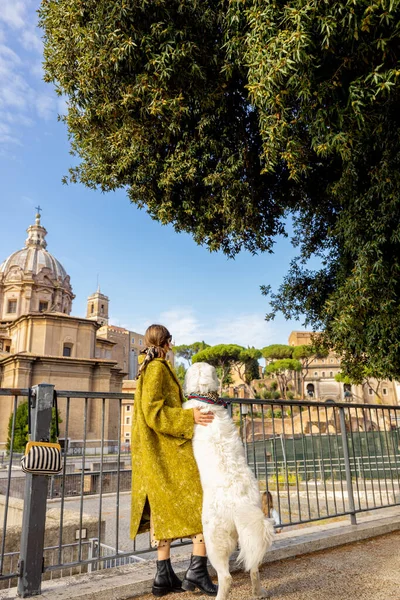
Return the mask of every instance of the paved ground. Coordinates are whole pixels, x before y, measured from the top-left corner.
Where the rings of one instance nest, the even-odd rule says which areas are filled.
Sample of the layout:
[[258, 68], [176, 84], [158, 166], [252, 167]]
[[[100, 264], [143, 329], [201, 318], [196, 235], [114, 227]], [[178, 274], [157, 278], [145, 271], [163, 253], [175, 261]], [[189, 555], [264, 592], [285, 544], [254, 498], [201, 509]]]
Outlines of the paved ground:
[[[400, 532], [388, 535], [331, 550], [308, 555], [295, 559], [290, 559], [265, 566], [261, 572], [262, 582], [273, 600], [348, 600], [352, 598], [359, 600], [400, 600]], [[235, 575], [230, 600], [251, 600], [251, 591], [248, 576], [241, 573]], [[201, 594], [182, 593], [168, 595], [168, 600], [205, 600], [206, 597]], [[141, 600], [155, 599], [152, 595], [144, 595]]]

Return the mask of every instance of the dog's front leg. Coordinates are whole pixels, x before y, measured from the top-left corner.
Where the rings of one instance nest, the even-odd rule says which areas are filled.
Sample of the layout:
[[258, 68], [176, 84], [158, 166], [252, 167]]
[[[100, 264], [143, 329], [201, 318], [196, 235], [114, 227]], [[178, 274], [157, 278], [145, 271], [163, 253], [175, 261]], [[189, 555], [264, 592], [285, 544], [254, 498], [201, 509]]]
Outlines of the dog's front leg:
[[252, 586], [252, 590], [253, 598], [257, 599], [270, 597], [269, 593], [261, 586], [260, 577], [258, 568], [250, 569], [250, 574]]

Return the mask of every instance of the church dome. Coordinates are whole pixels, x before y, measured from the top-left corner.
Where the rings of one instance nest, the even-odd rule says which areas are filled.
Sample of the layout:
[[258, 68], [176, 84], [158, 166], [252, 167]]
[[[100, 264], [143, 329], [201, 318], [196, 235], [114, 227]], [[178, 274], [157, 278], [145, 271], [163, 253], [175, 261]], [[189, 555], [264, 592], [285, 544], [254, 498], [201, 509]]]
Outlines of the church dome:
[[36, 276], [44, 267], [50, 269], [52, 276], [56, 279], [64, 280], [67, 276], [67, 274], [64, 268], [59, 261], [43, 248], [31, 248], [29, 247], [15, 252], [4, 261], [0, 266], [0, 272], [6, 277], [12, 267], [18, 267], [25, 272], [30, 272]]
[[40, 214], [36, 214], [35, 224], [27, 228], [28, 235], [24, 248], [13, 253], [0, 265], [0, 322], [10, 322], [24, 315], [41, 312], [57, 312], [69, 315], [74, 297], [70, 282], [70, 278], [59, 261], [46, 250], [47, 244], [46, 239], [47, 231], [40, 223]]
[[37, 275], [45, 268], [49, 269], [48, 275], [53, 279], [63, 281], [67, 277], [67, 273], [59, 261], [46, 250], [47, 243], [45, 239], [47, 232], [40, 224], [40, 214], [36, 215], [36, 224], [29, 227], [27, 231], [28, 235], [24, 248], [13, 253], [0, 265], [0, 272], [6, 280], [8, 273], [16, 267], [26, 273]]

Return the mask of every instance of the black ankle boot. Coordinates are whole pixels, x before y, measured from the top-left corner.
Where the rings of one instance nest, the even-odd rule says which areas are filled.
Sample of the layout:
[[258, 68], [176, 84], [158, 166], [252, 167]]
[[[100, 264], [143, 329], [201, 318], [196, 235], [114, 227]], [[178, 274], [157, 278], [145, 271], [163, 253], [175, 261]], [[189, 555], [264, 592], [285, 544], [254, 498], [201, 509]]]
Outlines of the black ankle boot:
[[210, 596], [216, 596], [218, 592], [218, 586], [212, 583], [207, 568], [207, 557], [192, 555], [190, 565], [185, 575], [182, 585], [183, 590], [190, 591], [194, 591], [197, 587], [204, 593]]
[[157, 561], [157, 572], [153, 582], [152, 591], [153, 595], [159, 597], [171, 593], [183, 592], [180, 580], [173, 571], [170, 559], [159, 561]]

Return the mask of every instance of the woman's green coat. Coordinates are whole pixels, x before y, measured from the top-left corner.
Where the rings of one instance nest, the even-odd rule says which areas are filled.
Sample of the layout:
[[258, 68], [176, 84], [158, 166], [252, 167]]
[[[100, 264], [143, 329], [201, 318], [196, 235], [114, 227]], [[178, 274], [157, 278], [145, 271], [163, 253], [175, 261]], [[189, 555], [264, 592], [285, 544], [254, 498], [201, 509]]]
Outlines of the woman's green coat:
[[132, 453], [132, 484], [131, 537], [134, 538], [138, 532], [148, 529], [148, 523], [144, 524], [143, 513], [147, 498], [149, 502], [156, 539], [169, 539], [193, 535], [201, 532], [202, 491], [198, 469], [194, 458], [191, 440], [194, 433], [194, 424], [193, 411], [181, 409], [184, 398], [179, 382], [166, 360], [158, 358], [150, 362], [140, 377], [135, 395], [133, 424], [131, 441]]

